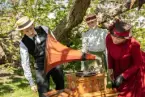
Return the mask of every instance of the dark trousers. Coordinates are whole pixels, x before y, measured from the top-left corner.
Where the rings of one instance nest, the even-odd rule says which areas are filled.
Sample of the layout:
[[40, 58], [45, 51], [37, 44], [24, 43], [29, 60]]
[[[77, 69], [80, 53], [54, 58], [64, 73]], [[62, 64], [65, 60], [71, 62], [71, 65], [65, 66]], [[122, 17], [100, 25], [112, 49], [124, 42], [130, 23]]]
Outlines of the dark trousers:
[[47, 75], [44, 74], [44, 70], [38, 70], [37, 68], [36, 73], [36, 80], [38, 89], [39, 97], [46, 97], [42, 94], [48, 92], [49, 91], [50, 83], [49, 81], [50, 77], [51, 76], [53, 80], [53, 82], [54, 82], [56, 86], [56, 90], [64, 89], [64, 77], [63, 70], [60, 69], [60, 67], [55, 67], [57, 68], [53, 68]]

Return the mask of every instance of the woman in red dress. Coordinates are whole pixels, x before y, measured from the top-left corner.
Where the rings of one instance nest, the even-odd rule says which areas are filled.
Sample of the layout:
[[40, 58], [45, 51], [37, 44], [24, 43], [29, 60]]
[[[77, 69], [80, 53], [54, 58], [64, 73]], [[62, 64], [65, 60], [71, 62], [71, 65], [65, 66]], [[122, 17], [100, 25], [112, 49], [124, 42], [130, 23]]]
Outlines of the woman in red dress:
[[116, 88], [119, 93], [118, 97], [145, 97], [145, 80], [144, 82], [145, 76], [145, 64], [144, 60], [145, 56], [142, 55], [145, 54], [141, 51], [139, 42], [137, 42], [134, 38], [130, 36], [130, 33], [131, 25], [128, 24], [124, 22], [117, 20], [110, 28], [110, 33], [107, 35], [106, 40], [106, 45], [108, 52], [108, 64], [109, 72], [112, 71], [111, 75], [113, 75], [112, 80], [113, 85], [112, 83], [113, 88]]

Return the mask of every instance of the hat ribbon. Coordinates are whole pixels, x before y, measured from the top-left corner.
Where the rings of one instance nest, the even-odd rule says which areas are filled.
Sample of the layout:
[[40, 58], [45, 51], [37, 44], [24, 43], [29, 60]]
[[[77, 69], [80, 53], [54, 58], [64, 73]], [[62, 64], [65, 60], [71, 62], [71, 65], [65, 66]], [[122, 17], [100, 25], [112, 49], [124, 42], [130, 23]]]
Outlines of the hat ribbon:
[[18, 26], [19, 29], [24, 27], [28, 25], [31, 21], [30, 19], [29, 21], [28, 21], [22, 25]]
[[123, 32], [118, 32], [114, 27], [113, 31], [115, 35], [122, 37], [128, 37], [130, 32], [129, 31]]

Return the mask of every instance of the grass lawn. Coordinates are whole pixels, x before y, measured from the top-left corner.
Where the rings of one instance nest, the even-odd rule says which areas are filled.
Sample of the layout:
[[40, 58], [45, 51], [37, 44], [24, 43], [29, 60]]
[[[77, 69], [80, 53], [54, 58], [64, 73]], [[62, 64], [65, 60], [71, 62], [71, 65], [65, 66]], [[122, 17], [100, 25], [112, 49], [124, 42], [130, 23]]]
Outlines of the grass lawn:
[[[33, 93], [30, 89], [29, 87], [22, 88], [14, 87], [13, 90], [8, 90], [7, 92], [0, 94], [0, 97], [38, 97], [37, 93]], [[9, 92], [8, 93], [8, 91], [9, 91]]]
[[2, 68], [4, 67], [0, 66], [0, 97], [38, 97], [37, 93], [35, 93], [32, 91], [31, 90], [28, 82], [23, 75], [22, 69], [13, 70], [11, 69], [7, 69], [9, 70]]
[[[38, 94], [32, 91], [28, 82], [24, 76], [22, 68], [18, 67], [12, 68], [14, 67], [8, 67], [6, 68], [2, 65], [0, 65], [0, 97], [38, 97]], [[50, 81], [50, 85], [51, 83], [50, 89], [54, 89], [54, 87], [55, 87], [53, 82], [51, 78]], [[33, 70], [32, 72], [34, 72]], [[33, 76], [35, 76], [34, 74]]]
[[[13, 68], [12, 66], [5, 68], [5, 66], [4, 65], [0, 65], [0, 97], [38, 97], [38, 94], [32, 91], [28, 82], [24, 76], [22, 68], [18, 67]], [[55, 86], [51, 78], [50, 79], [50, 89], [54, 89], [55, 87]], [[35, 72], [33, 68], [33, 71], [31, 72]], [[34, 78], [35, 75], [33, 75]], [[32, 73], [34, 74], [36, 73]]]

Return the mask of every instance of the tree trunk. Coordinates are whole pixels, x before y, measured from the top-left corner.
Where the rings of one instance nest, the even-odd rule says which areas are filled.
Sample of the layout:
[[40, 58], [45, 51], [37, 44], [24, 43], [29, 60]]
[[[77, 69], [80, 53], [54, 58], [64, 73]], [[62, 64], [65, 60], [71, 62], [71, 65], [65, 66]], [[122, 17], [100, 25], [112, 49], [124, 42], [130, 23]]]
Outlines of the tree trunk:
[[83, 21], [83, 17], [85, 16], [87, 8], [89, 7], [91, 0], [75, 0], [73, 5], [67, 17], [64, 18], [60, 23], [60, 25], [59, 23], [54, 31], [53, 31], [58, 41], [62, 41], [62, 40], [66, 39], [65, 41], [67, 41], [67, 39], [65, 37], [69, 38], [69, 34], [71, 30]]

